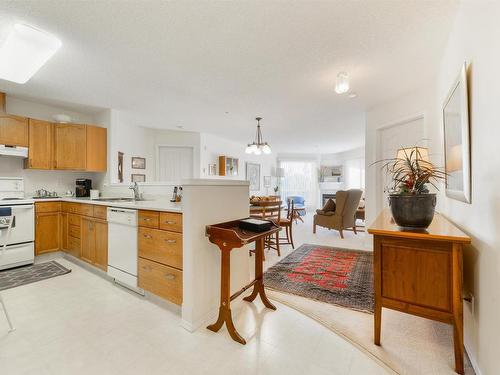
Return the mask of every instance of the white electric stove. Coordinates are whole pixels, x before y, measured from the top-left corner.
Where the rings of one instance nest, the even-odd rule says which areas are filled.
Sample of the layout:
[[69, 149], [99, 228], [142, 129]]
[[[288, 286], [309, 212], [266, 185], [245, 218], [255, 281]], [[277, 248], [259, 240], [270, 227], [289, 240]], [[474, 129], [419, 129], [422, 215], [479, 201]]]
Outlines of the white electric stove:
[[0, 177], [0, 270], [34, 263], [34, 199], [25, 199], [24, 194], [24, 179], [15, 177], [11, 178], [7, 177]]

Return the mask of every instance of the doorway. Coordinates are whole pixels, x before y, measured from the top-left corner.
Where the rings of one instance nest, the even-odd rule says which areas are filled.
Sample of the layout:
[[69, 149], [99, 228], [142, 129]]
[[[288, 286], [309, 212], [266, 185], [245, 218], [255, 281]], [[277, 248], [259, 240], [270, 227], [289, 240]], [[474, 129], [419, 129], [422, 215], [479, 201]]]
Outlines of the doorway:
[[157, 150], [157, 180], [163, 182], [179, 183], [183, 179], [188, 179], [193, 178], [193, 147], [168, 146], [160, 145]]

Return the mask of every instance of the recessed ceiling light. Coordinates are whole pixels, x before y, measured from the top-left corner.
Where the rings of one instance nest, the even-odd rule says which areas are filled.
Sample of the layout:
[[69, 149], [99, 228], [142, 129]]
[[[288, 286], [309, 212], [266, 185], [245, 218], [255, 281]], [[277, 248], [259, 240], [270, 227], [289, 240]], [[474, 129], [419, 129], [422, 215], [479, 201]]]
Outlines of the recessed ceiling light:
[[60, 40], [52, 35], [45, 32], [24, 24], [15, 24], [0, 49], [0, 78], [20, 84], [24, 84], [55, 54], [62, 44]]
[[350, 92], [348, 95], [349, 98], [356, 98], [358, 96], [356, 92]]
[[336, 93], [341, 94], [348, 92], [350, 87], [348, 74], [345, 72], [340, 72], [339, 74], [338, 72], [335, 88]]

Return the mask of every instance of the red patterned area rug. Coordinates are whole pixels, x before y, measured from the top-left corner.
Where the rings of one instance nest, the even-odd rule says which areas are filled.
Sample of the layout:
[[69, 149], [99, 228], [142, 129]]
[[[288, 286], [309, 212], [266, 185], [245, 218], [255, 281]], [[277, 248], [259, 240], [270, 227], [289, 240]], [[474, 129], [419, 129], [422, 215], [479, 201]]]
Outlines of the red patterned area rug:
[[359, 311], [373, 313], [374, 307], [373, 272], [373, 252], [329, 247], [318, 245], [304, 244], [265, 272], [264, 277], [265, 287], [283, 292], [294, 294], [304, 297], [353, 309]]

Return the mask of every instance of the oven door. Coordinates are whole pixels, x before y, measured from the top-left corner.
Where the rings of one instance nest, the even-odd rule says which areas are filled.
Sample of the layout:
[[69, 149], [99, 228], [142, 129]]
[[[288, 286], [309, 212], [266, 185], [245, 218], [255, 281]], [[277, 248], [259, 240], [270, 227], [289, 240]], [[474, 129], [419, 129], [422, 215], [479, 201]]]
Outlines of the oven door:
[[25, 243], [34, 241], [34, 207], [31, 203], [26, 205], [18, 205], [0, 206], [0, 218], [12, 218], [12, 222], [10, 231], [7, 229], [7, 225], [0, 225], [0, 247], [4, 246], [6, 242], [8, 245]]

